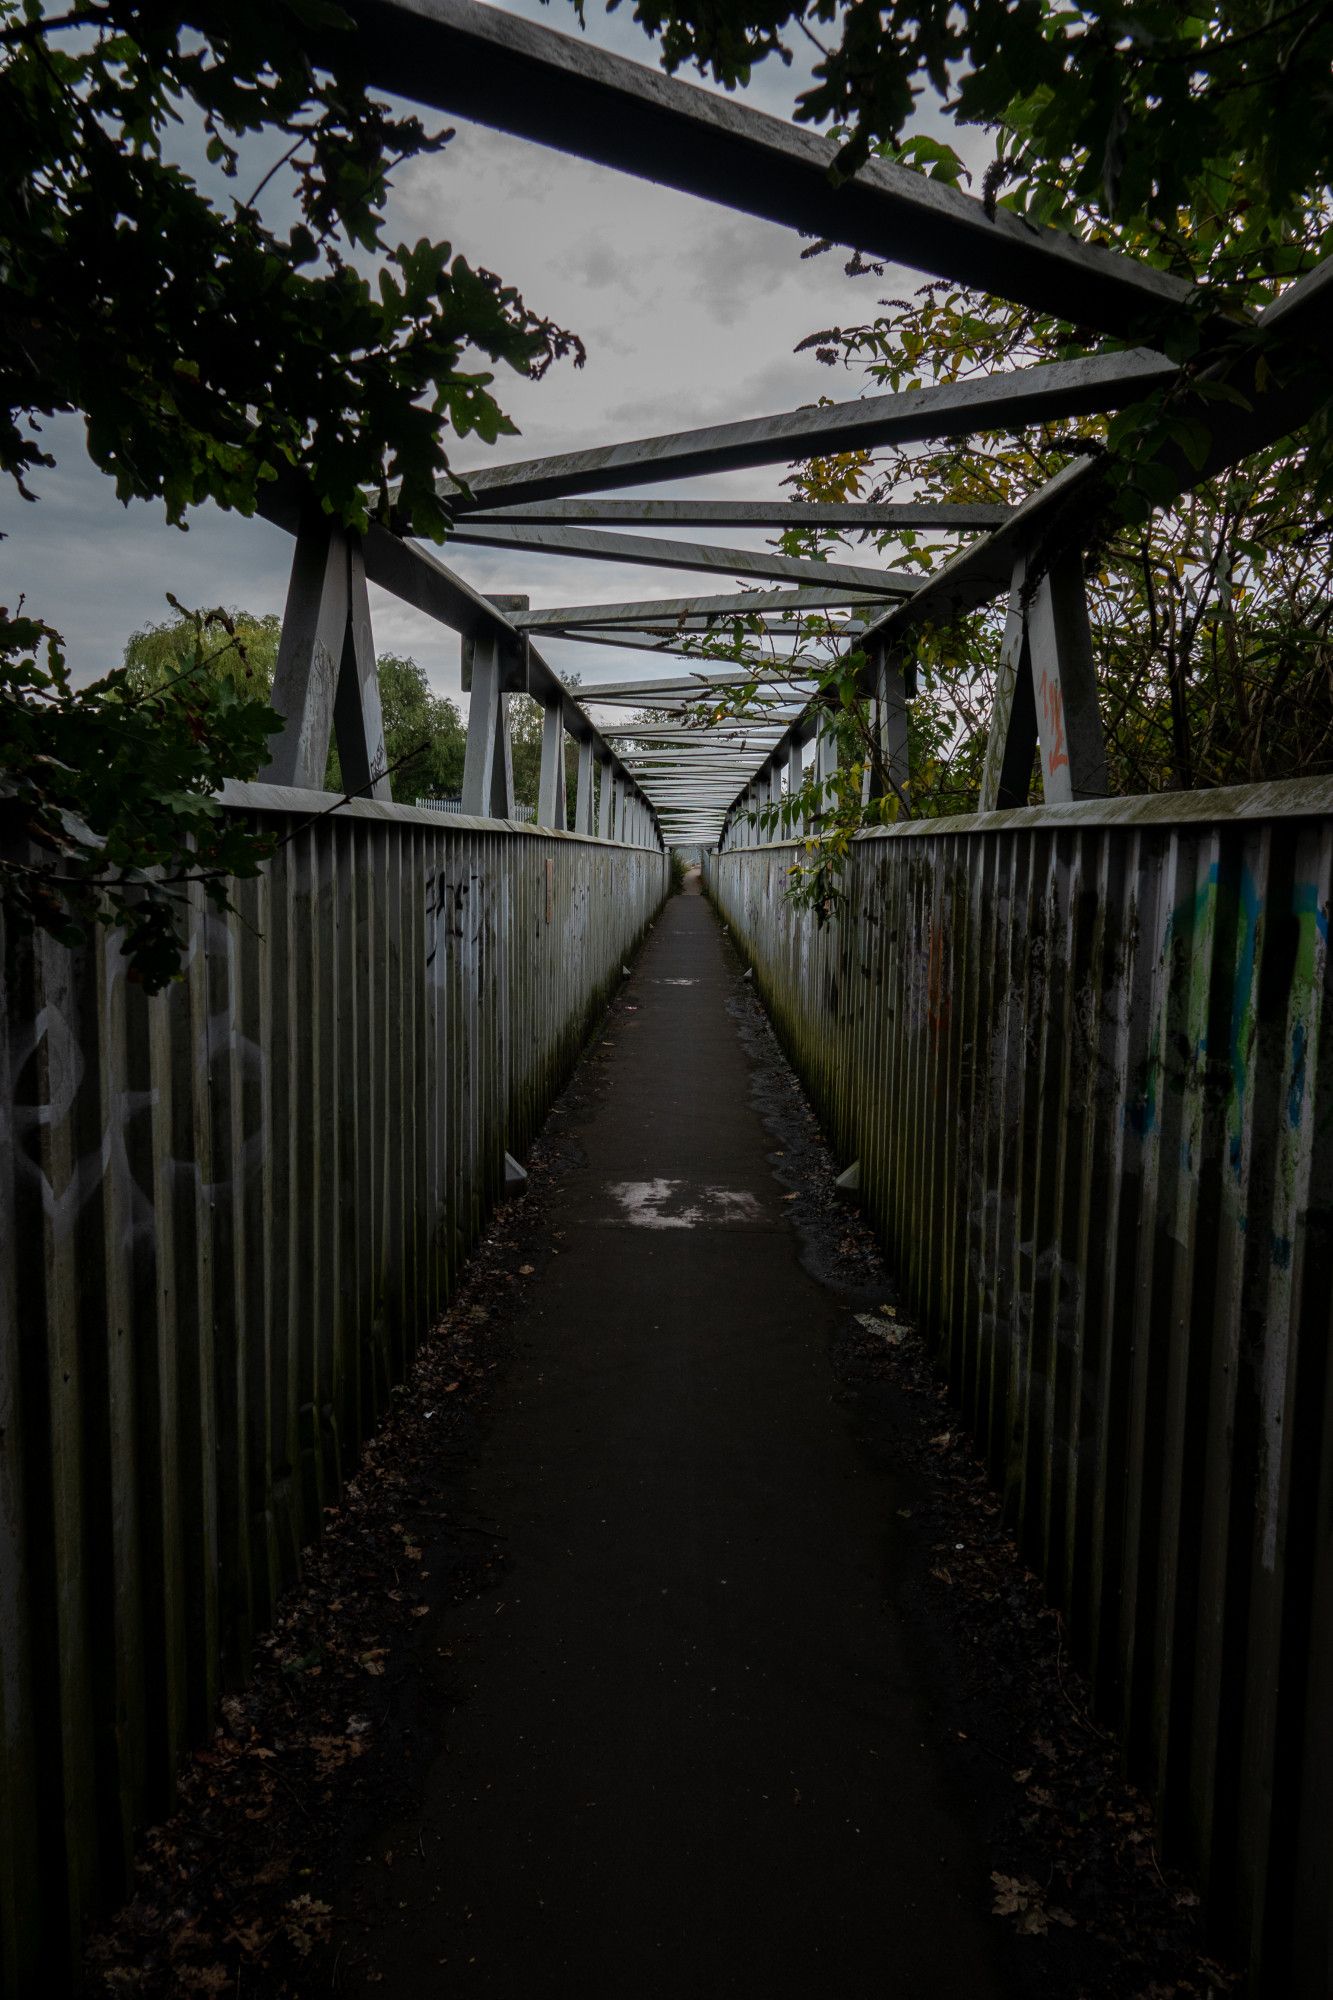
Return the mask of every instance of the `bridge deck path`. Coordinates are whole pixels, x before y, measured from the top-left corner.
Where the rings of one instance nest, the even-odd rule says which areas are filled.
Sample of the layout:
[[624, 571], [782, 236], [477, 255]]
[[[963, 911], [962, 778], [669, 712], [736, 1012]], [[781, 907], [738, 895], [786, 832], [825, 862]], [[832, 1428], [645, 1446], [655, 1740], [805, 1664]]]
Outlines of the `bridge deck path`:
[[425, 1903], [389, 1886], [367, 1950], [383, 1981], [366, 1992], [630, 1996], [901, 1996], [907, 2000], [982, 2000], [1005, 1989], [983, 1851], [946, 1786], [890, 1587], [895, 1506], [891, 1479], [867, 1459], [834, 1392], [826, 1341], [846, 1305], [807, 1272], [750, 1085], [751, 1066], [729, 1007], [739, 976], [709, 905], [689, 892], [669, 902], [636, 966], [601, 1079], [574, 1121], [583, 1164], [560, 1176], [550, 1200], [554, 1255], [521, 1310], [517, 1358], [465, 1479], [467, 1505], [504, 1529], [509, 1560], [498, 1589], [438, 1612], [438, 1644], [460, 1664], [466, 1699], [442, 1719], [419, 1828], [384, 1828], [384, 1843], [420, 1847], [435, 1891]]

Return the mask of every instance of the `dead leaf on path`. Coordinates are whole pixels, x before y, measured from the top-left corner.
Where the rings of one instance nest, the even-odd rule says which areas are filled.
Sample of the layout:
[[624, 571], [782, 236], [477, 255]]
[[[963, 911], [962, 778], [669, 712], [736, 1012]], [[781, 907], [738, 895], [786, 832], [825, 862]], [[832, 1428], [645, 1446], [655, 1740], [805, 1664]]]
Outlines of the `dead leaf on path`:
[[308, 1956], [315, 1945], [328, 1937], [331, 1927], [332, 1907], [305, 1894], [294, 1899], [287, 1907], [285, 1928], [290, 1941], [303, 1956]]
[[317, 1776], [325, 1777], [349, 1761], [363, 1755], [367, 1745], [359, 1739], [336, 1735], [322, 1735], [309, 1738], [309, 1748], [317, 1755]]
[[530, 1264], [525, 1264], [519, 1267], [520, 1275], [528, 1276], [533, 1275], [535, 1271], [535, 1267]]
[[1075, 1928], [1075, 1919], [1064, 1909], [1044, 1904], [1043, 1891], [1031, 1877], [1015, 1878], [992, 1871], [991, 1880], [996, 1892], [992, 1907], [992, 1914], [1014, 1918], [1016, 1931], [1022, 1935], [1045, 1935], [1052, 1923]]
[[271, 1941], [271, 1933], [257, 1921], [247, 1925], [235, 1924], [230, 1930], [225, 1941], [234, 1941], [249, 1957], [257, 1956]]
[[904, 1338], [902, 1330], [892, 1326], [885, 1326], [880, 1318], [868, 1313], [856, 1315], [857, 1323], [866, 1331], [887, 1345], [898, 1346]]
[[183, 1993], [218, 1994], [232, 1990], [233, 1980], [225, 1968], [219, 1964], [210, 1967], [192, 1968], [178, 1968], [174, 1976], [177, 1989]]

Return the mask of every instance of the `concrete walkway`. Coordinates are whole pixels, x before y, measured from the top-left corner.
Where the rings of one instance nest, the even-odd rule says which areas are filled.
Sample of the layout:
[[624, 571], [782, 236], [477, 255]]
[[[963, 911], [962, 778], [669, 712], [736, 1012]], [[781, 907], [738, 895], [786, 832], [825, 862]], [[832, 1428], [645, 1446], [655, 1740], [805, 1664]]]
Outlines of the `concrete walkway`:
[[600, 1082], [571, 1121], [583, 1163], [559, 1178], [550, 1204], [555, 1255], [528, 1295], [515, 1362], [464, 1488], [473, 1516], [502, 1526], [510, 1560], [496, 1589], [437, 1614], [436, 1644], [461, 1667], [467, 1699], [442, 1718], [421, 1828], [384, 1828], [383, 1838], [426, 1859], [433, 1895], [421, 1905], [401, 1878], [368, 1949], [384, 1980], [364, 1990], [405, 1996], [449, 1992], [635, 2000], [640, 1996], [899, 1996], [909, 2000], [981, 2000], [1004, 1991], [984, 1853], [947, 1796], [889, 1592], [896, 1501], [890, 1481], [868, 1463], [834, 1394], [826, 1341], [847, 1307], [807, 1274], [750, 1089], [750, 1066], [728, 1007], [739, 979], [710, 907], [690, 893], [669, 903], [636, 967]]

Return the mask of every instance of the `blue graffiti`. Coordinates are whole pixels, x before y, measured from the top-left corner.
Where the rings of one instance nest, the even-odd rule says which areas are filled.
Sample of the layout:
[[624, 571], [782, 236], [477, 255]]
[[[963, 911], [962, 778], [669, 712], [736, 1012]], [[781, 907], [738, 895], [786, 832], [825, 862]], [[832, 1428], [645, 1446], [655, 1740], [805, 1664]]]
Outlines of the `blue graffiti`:
[[1299, 1128], [1306, 1090], [1307, 1046], [1307, 1029], [1304, 1021], [1298, 1021], [1292, 1029], [1291, 1072], [1287, 1103], [1288, 1121], [1292, 1129]]

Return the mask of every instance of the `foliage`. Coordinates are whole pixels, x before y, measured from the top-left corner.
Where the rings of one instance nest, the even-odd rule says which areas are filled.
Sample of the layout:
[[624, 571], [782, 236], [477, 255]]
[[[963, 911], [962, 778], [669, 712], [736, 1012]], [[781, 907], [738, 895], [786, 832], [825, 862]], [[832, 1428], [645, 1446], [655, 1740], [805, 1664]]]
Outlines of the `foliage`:
[[512, 770], [515, 803], [536, 810], [539, 798], [543, 713], [539, 704], [528, 695], [516, 695], [508, 698]]
[[[178, 922], [197, 885], [216, 907], [228, 908], [228, 882], [255, 874], [272, 845], [223, 812], [213, 798], [224, 777], [253, 778], [268, 756], [267, 737], [281, 724], [265, 703], [246, 698], [233, 676], [204, 670], [226, 616], [217, 612], [197, 622], [196, 659], [177, 676], [136, 691], [122, 672], [81, 690], [71, 687], [56, 632], [18, 612], [0, 611], [0, 882], [8, 911], [66, 944], [77, 944], [97, 924], [119, 926], [131, 976], [155, 993], [177, 973], [179, 955]], [[239, 658], [242, 646], [231, 632], [225, 641]]]
[[[434, 694], [423, 668], [410, 657], [381, 652], [377, 661], [387, 760], [395, 796], [408, 802], [417, 797], [454, 797], [461, 793], [466, 737], [457, 707], [447, 698]], [[341, 793], [343, 782], [336, 744], [331, 750], [325, 789]]]
[[[444, 147], [450, 139], [368, 96], [350, 20], [326, 0], [207, 0], [143, 7], [134, 0], [83, 0], [67, 13], [45, 16], [37, 0], [0, 0], [0, 116], [8, 167], [0, 193], [0, 370], [7, 414], [0, 422], [0, 468], [28, 495], [33, 471], [52, 462], [39, 443], [40, 417], [66, 409], [84, 413], [90, 453], [123, 498], [161, 499], [173, 522], [206, 498], [248, 514], [297, 468], [327, 508], [352, 525], [365, 525], [365, 488], [385, 505], [389, 481], [402, 480], [399, 516], [418, 532], [440, 538], [446, 519], [434, 483], [447, 473], [450, 437], [512, 430], [468, 350], [527, 374], [581, 348], [489, 272], [474, 270], [444, 242], [386, 243], [382, 232], [389, 176], [402, 159]], [[293, 213], [286, 228], [266, 222], [260, 203], [269, 188]], [[203, 173], [245, 190], [224, 200], [208, 192]], [[204, 152], [205, 171], [190, 172], [171, 153]], [[357, 265], [374, 257], [374, 283]]]
[[[822, 49], [812, 85], [797, 100], [796, 117], [844, 131], [839, 167], [850, 173], [877, 147], [950, 182], [961, 177], [956, 155], [910, 128], [920, 95], [935, 92], [958, 122], [1000, 131], [1000, 147], [984, 193], [1040, 222], [1056, 221], [1114, 239], [1130, 228], [1148, 238], [1134, 250], [1197, 281], [1220, 279], [1214, 259], [1229, 260], [1231, 283], [1290, 274], [1285, 239], [1312, 192], [1333, 182], [1333, 12], [1319, 0], [1219, 0], [1198, 14], [1163, 0], [929, 0], [635, 0], [634, 15], [660, 42], [668, 70], [691, 60], [728, 86], [747, 79], [754, 62], [773, 54], [789, 62], [791, 31], [807, 32]], [[837, 40], [819, 44], [815, 29], [832, 24]]]
[[[388, 243], [382, 234], [390, 174], [403, 159], [444, 148], [450, 138], [368, 96], [350, 18], [325, 0], [140, 5], [138, 0], [77, 0], [66, 12], [44, 11], [39, 0], [0, 0], [0, 123], [6, 150], [0, 216], [0, 470], [29, 501], [52, 458], [42, 443], [42, 420], [60, 411], [83, 414], [88, 451], [122, 499], [160, 500], [173, 523], [206, 499], [249, 515], [281, 490], [311, 490], [327, 511], [356, 528], [388, 509], [393, 480], [397, 522], [439, 540], [448, 520], [435, 483], [448, 475], [451, 439], [473, 433], [487, 443], [510, 429], [479, 359], [536, 375], [580, 343], [442, 242]], [[270, 679], [277, 634], [229, 626], [219, 614], [184, 635], [191, 664], [179, 668], [181, 631], [138, 634], [131, 667], [77, 693], [68, 686], [57, 632], [22, 615], [4, 625], [3, 750], [10, 831], [46, 843], [52, 862], [7, 861], [1, 878], [11, 913], [73, 940], [93, 921], [122, 922], [132, 964], [149, 985], [161, 984], [185, 873], [225, 900], [221, 875], [254, 873], [265, 845], [200, 802], [224, 776], [254, 776], [274, 721], [264, 702], [246, 698]], [[385, 678], [389, 757], [406, 731], [431, 743], [421, 779], [452, 786], [458, 731], [408, 662], [391, 661]]]
[[[425, 672], [414, 659], [387, 652], [378, 654], [377, 667], [387, 758], [395, 796], [409, 801], [417, 796], [455, 796], [460, 792], [466, 739], [458, 710], [449, 699], [434, 694]], [[124, 663], [127, 685], [136, 692], [163, 685], [181, 674], [194, 659], [196, 646], [202, 644], [202, 669], [212, 678], [232, 681], [249, 699], [267, 702], [273, 685], [281, 626], [278, 616], [233, 610], [225, 614], [226, 623], [206, 628], [200, 638], [195, 621], [185, 614], [134, 633], [126, 645]], [[343, 781], [336, 743], [330, 749], [324, 789], [342, 794]]]
[[[543, 712], [539, 703], [527, 695], [518, 694], [507, 697], [515, 804], [535, 812], [539, 804], [543, 723]], [[577, 748], [567, 739], [565, 749], [566, 824], [572, 827], [574, 823], [577, 782]], [[572, 692], [579, 689], [583, 679], [577, 671], [562, 676], [564, 686]]]
[[122, 662], [127, 690], [137, 695], [164, 687], [197, 665], [213, 679], [230, 681], [248, 699], [267, 702], [271, 694], [282, 622], [276, 614], [258, 615], [234, 608], [202, 626], [194, 616], [178, 609], [176, 617], [141, 628], [126, 643]]

